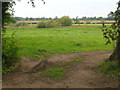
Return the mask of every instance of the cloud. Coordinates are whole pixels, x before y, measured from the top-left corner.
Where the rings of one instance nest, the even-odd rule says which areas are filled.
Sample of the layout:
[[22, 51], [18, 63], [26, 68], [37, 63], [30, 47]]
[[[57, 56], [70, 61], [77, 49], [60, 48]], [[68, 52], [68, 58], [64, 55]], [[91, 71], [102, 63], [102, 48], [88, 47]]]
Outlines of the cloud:
[[53, 17], [57, 16], [60, 17], [66, 15], [68, 15], [72, 17], [80, 16], [78, 17], [87, 16], [101, 16], [106, 17], [107, 15], [110, 11], [114, 11], [116, 8], [116, 2], [117, 4], [118, 0], [45, 0], [46, 3], [45, 6], [41, 0], [35, 0], [35, 3], [36, 7], [34, 8], [30, 5], [27, 4], [27, 0], [21, 0], [21, 2], [17, 2], [17, 4], [18, 5], [14, 6], [16, 13], [15, 11], [15, 16], [28, 17]]

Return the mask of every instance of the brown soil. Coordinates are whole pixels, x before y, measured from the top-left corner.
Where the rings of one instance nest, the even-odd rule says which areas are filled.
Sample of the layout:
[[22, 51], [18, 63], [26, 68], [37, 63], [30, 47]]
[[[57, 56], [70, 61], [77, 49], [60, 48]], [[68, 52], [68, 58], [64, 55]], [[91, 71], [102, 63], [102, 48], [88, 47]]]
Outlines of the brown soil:
[[[47, 58], [47, 66], [48, 67], [44, 66], [46, 68], [50, 68], [54, 63], [65, 62], [70, 62], [72, 58], [80, 57], [85, 59], [86, 60], [82, 62], [72, 63], [70, 64], [72, 68], [71, 68], [67, 71], [63, 77], [64, 77], [64, 80], [56, 81], [58, 80], [52, 80], [51, 78], [45, 77], [41, 75], [40, 74], [38, 69], [36, 72], [32, 72], [30, 73], [31, 70], [40, 64], [42, 60], [31, 60], [25, 57], [22, 57], [21, 61], [17, 64], [18, 70], [3, 77], [3, 88], [99, 88], [112, 87], [117, 87], [117, 79], [112, 79], [105, 76], [100, 73], [98, 69], [97, 64], [102, 61], [109, 56], [112, 52], [108, 51], [94, 51], [92, 52], [82, 52], [78, 53], [62, 54], [54, 54], [50, 57]], [[46, 61], [45, 59], [44, 61]]]

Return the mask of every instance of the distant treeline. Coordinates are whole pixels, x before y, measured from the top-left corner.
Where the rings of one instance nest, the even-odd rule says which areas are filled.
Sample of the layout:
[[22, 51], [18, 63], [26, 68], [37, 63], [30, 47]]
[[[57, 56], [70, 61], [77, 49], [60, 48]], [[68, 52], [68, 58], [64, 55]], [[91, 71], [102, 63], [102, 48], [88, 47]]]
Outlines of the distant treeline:
[[[103, 21], [106, 20], [104, 21], [109, 20], [115, 20], [111, 17], [105, 17], [107, 18], [101, 17], [84, 17], [80, 18], [77, 17], [73, 18], [70, 19], [74, 20], [84, 20], [88, 21], [91, 20], [91, 21], [95, 20], [99, 20]], [[60, 19], [56, 16], [55, 18], [50, 18], [42, 17], [38, 18], [28, 17], [25, 18], [21, 17], [13, 17], [18, 21], [25, 21], [29, 20], [32, 21], [43, 20], [47, 20], [51, 19], [55, 20]]]

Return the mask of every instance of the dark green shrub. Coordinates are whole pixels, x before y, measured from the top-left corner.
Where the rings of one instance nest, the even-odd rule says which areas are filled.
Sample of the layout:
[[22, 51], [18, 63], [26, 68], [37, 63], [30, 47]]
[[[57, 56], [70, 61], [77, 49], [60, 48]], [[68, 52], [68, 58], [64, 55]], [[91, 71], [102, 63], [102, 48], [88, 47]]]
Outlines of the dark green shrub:
[[60, 25], [63, 26], [71, 26], [72, 25], [72, 21], [69, 16], [64, 16], [62, 17], [58, 20]]
[[15, 34], [14, 33], [10, 36], [6, 36], [8, 35], [3, 34], [2, 39], [2, 64], [3, 68], [8, 68], [14, 64], [18, 59], [19, 61], [19, 49], [20, 49], [17, 44], [17, 40], [15, 38]]
[[27, 26], [27, 23], [21, 22], [15, 24], [16, 27], [20, 27]]

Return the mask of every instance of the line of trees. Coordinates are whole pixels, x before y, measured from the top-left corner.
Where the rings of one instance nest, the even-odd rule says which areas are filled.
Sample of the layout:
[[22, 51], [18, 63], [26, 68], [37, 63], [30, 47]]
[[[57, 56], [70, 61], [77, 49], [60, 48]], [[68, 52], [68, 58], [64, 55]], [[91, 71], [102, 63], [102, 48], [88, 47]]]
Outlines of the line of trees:
[[[30, 17], [22, 18], [24, 17], [13, 17], [18, 21], [31, 20], [31, 21], [42, 20], [49, 20], [50, 19], [55, 20], [59, 19], [57, 16], [53, 18], [49, 17], [50, 18], [44, 17], [40, 17], [36, 18]], [[73, 20], [77, 20], [75, 19], [80, 20], [87, 20], [85, 21], [93, 20], [114, 20], [113, 17], [107, 16], [109, 17], [103, 18], [105, 17], [84, 17], [80, 18], [76, 17], [74, 18], [70, 18]]]

